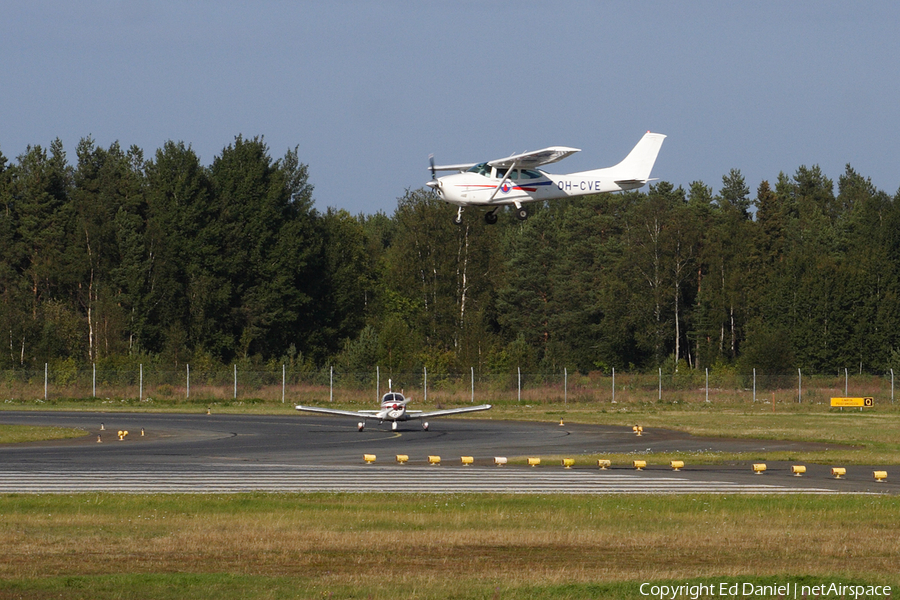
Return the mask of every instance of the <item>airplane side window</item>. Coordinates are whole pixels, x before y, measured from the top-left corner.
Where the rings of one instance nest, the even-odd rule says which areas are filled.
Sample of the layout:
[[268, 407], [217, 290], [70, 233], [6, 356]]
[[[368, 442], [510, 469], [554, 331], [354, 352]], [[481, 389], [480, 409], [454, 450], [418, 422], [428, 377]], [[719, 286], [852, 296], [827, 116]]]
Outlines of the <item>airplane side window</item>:
[[521, 171], [522, 177], [524, 179], [536, 179], [541, 177], [541, 173], [533, 170], [526, 169]]

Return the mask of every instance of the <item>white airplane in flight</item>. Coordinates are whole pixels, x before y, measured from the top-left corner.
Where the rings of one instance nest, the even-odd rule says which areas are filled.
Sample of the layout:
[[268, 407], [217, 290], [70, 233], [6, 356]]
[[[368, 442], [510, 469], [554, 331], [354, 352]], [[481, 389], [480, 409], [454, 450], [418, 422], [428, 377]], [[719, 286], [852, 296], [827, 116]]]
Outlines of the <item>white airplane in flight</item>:
[[[404, 397], [402, 393], [390, 391], [382, 396], [381, 409], [374, 410], [347, 411], [343, 410], [299, 405], [295, 407], [298, 411], [303, 411], [355, 417], [365, 419], [358, 423], [358, 430], [363, 432], [365, 425], [365, 420], [377, 420], [382, 423], [386, 421], [392, 421], [392, 430], [396, 430], [400, 421], [405, 421], [487, 410], [491, 408], [490, 404], [425, 412], [417, 410], [408, 410], [407, 405], [411, 400]], [[429, 427], [428, 421], [423, 421], [423, 428], [427, 431]]]
[[[433, 156], [429, 157], [433, 179], [427, 183], [443, 200], [459, 207], [454, 221], [459, 225], [462, 221], [463, 208], [470, 206], [493, 207], [484, 217], [489, 225], [497, 222], [497, 209], [505, 205], [515, 205], [517, 219], [524, 220], [528, 217], [527, 203], [592, 194], [633, 190], [647, 183], [665, 135], [647, 132], [623, 161], [612, 167], [560, 175], [549, 174], [536, 167], [556, 162], [581, 150], [567, 147], [552, 147], [486, 162], [440, 166], [435, 166]], [[437, 178], [436, 171], [459, 171], [453, 174]]]

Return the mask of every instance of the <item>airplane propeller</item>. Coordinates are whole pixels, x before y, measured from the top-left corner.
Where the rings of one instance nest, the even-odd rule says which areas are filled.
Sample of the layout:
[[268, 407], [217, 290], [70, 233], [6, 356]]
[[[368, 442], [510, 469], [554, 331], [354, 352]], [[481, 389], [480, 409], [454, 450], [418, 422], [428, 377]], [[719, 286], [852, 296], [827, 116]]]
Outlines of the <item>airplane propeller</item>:
[[432, 180], [426, 183], [426, 185], [436, 192], [440, 192], [441, 182], [437, 179], [436, 174], [436, 170], [435, 166], [434, 155], [430, 153], [429, 158], [430, 168], [432, 175]]

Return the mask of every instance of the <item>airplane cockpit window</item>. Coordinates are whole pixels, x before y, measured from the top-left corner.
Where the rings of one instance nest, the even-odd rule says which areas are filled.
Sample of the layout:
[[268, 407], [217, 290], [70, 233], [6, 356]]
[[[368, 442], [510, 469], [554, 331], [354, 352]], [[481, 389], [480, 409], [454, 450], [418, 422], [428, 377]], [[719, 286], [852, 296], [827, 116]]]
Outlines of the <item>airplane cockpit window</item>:
[[468, 170], [468, 172], [473, 172], [483, 176], [490, 177], [491, 175], [491, 168], [486, 162], [475, 165]]
[[402, 402], [404, 399], [403, 395], [398, 393], [388, 393], [383, 396], [382, 402]]

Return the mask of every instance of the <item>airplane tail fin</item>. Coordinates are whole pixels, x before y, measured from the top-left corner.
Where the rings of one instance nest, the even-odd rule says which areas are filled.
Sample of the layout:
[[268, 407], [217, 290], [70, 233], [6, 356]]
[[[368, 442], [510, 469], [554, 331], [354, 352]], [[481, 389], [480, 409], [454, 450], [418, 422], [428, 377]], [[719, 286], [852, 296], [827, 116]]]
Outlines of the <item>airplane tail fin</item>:
[[616, 181], [624, 183], [646, 183], [649, 179], [651, 171], [654, 165], [663, 142], [666, 136], [662, 134], [652, 133], [648, 131], [622, 162], [609, 169]]
[[612, 167], [599, 169], [582, 173], [599, 175], [613, 180], [622, 189], [635, 189], [640, 187], [648, 181], [662, 144], [666, 136], [662, 134], [654, 133], [648, 131], [631, 151], [624, 160]]

